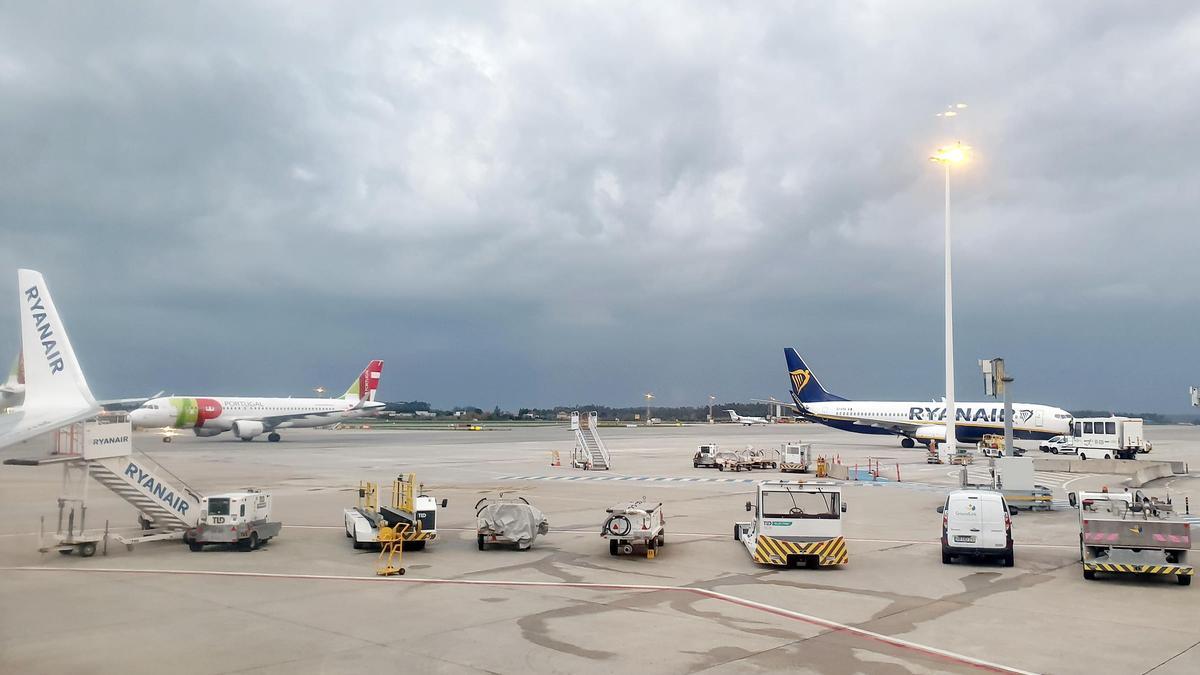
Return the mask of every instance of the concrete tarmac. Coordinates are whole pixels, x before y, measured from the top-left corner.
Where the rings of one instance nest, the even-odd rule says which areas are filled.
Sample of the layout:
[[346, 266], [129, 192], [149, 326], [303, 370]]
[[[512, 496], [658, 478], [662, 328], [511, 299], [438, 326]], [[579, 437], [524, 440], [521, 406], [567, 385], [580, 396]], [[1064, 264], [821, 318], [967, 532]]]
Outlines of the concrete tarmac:
[[[271, 490], [284, 530], [276, 540], [254, 553], [209, 549], [195, 554], [174, 541], [141, 545], [130, 551], [111, 541], [106, 554], [87, 559], [36, 552], [39, 517], [53, 526], [60, 468], [0, 466], [0, 672], [338, 673], [370, 669], [447, 673], [777, 672], [852, 673], [1011, 672], [1200, 673], [1200, 595], [1165, 579], [1081, 579], [1075, 515], [1067, 510], [1015, 516], [1016, 567], [984, 563], [940, 564], [940, 517], [934, 510], [958, 478], [951, 467], [924, 464], [924, 450], [904, 450], [892, 439], [853, 435], [813, 425], [746, 427], [727, 425], [600, 429], [613, 454], [613, 471], [596, 473], [549, 466], [552, 449], [568, 459], [574, 439], [565, 426], [490, 430], [287, 430], [281, 443], [182, 436], [165, 445], [152, 434], [137, 433], [135, 446], [204, 494], [255, 486]], [[834, 570], [777, 569], [755, 565], [731, 533], [759, 479], [783, 477], [776, 471], [729, 474], [691, 467], [690, 456], [699, 442], [715, 441], [728, 448], [768, 447], [799, 438], [850, 466], [878, 459], [886, 484], [846, 484], [849, 565]], [[389, 481], [413, 470], [431, 494], [451, 502], [440, 514], [439, 539], [423, 551], [404, 553], [404, 577], [375, 577], [376, 552], [353, 550], [343, 533], [342, 510], [354, 505], [358, 480]], [[552, 531], [530, 551], [476, 550], [473, 504], [495, 490], [518, 491], [548, 515]], [[598, 532], [607, 506], [643, 496], [666, 504], [667, 544], [655, 559], [610, 556]], [[89, 525], [128, 529], [136, 520], [132, 507], [93, 481], [89, 496]], [[1195, 460], [1200, 428], [1149, 427], [1155, 458]], [[1066, 489], [1120, 488], [1120, 476], [1038, 474], [1062, 498]], [[1181, 500], [1200, 496], [1200, 472], [1148, 485]]]

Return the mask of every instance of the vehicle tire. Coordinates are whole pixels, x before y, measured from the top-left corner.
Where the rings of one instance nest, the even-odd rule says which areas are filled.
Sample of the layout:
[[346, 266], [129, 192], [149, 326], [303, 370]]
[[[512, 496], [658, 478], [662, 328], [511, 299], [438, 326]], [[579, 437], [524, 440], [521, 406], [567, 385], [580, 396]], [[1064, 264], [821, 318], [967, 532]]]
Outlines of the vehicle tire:
[[477, 537], [477, 544], [478, 550], [482, 551], [486, 550], [485, 536], [480, 533]]
[[249, 536], [245, 541], [243, 550], [250, 551], [256, 550], [259, 546], [259, 537], [257, 532], [252, 531]]
[[365, 544], [359, 541], [355, 538], [353, 541], [352, 545], [355, 550], [360, 550], [365, 548]]
[[348, 530], [346, 530], [345, 533], [346, 538], [353, 538], [353, 537], [352, 533]]
[[657, 547], [663, 547], [665, 544], [665, 532], [659, 535], [658, 535], [656, 539], [656, 543]]
[[1094, 570], [1086, 569], [1086, 567], [1083, 571], [1083, 578], [1086, 580], [1091, 580], [1095, 578], [1095, 574]]
[[908, 449], [915, 447], [915, 442], [912, 438], [904, 437], [901, 441], [901, 447]]
[[1012, 551], [1008, 551], [1005, 555], [1003, 559], [1003, 565], [1006, 567], [1014, 567], [1014, 555]]
[[1112, 458], [1111, 455], [1106, 453], [1104, 457], [1104, 459], [1106, 459], [1107, 460]]
[[188, 544], [189, 550], [193, 552], [200, 552], [203, 548], [203, 544], [193, 541]]
[[609, 549], [610, 555], [614, 556], [618, 556], [618, 548], [619, 544], [617, 540], [613, 539], [609, 539]]
[[1052, 454], [1057, 455], [1058, 453], [1058, 449], [1056, 448], [1050, 448], [1049, 452]]
[[77, 550], [78, 550], [80, 556], [85, 558], [93, 556], [96, 550], [96, 545], [92, 542], [86, 542], [79, 545]]
[[398, 575], [402, 576], [406, 573], [406, 569], [404, 568], [400, 568], [397, 573]]
[[694, 468], [700, 468], [700, 467], [699, 463], [694, 462], [693, 465]]
[[1081, 461], [1086, 461], [1087, 457], [1085, 453], [1079, 452], [1079, 457]]
[[1178, 585], [1185, 586], [1191, 585], [1192, 575], [1185, 575], [1181, 574], [1177, 576], [1177, 581]]
[[735, 523], [733, 527], [733, 537], [734, 541], [741, 542], [741, 529], [740, 524]]
[[942, 564], [952, 564], [953, 557], [951, 553], [944, 548], [942, 550]]
[[725, 471], [725, 467], [724, 464], [719, 464], [718, 467], [719, 471], [723, 472]]

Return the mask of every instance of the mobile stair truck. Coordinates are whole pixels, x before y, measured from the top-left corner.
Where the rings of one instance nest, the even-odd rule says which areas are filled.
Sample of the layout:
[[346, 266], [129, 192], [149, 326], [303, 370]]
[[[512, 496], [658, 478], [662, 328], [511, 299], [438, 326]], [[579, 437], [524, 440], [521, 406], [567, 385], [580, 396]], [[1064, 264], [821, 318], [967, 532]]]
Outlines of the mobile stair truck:
[[[131, 426], [127, 421], [108, 423], [86, 421], [73, 424], [56, 431], [53, 437], [56, 448], [51, 455], [34, 459], [7, 458], [4, 464], [33, 466], [55, 464], [62, 465], [61, 490], [58, 499], [58, 521], [56, 533], [39, 535], [39, 551], [56, 550], [63, 554], [76, 553], [83, 557], [95, 555], [98, 545], [111, 537], [131, 549], [138, 543], [186, 538], [185, 533], [198, 523], [202, 497], [179, 478], [141, 453], [134, 453], [131, 443]], [[134, 507], [138, 513], [139, 530], [134, 533], [110, 532], [106, 522], [104, 530], [87, 530], [89, 478], [93, 478]]]
[[611, 456], [606, 446], [599, 436], [597, 429], [598, 425], [598, 414], [594, 410], [585, 416], [574, 410], [571, 415], [570, 426], [576, 437], [576, 442], [572, 456], [572, 467], [588, 470], [606, 470], [610, 469]]
[[271, 519], [271, 495], [260, 490], [251, 488], [244, 491], [208, 496], [202, 499], [199, 523], [185, 534], [185, 538], [191, 551], [200, 552], [206, 544], [230, 544], [243, 551], [253, 551], [281, 532], [282, 523]]
[[1190, 524], [1186, 521], [1172, 519], [1173, 509], [1159, 509], [1139, 491], [1133, 493], [1075, 492], [1069, 493], [1069, 503], [1078, 510], [1080, 555], [1084, 579], [1095, 579], [1096, 573], [1174, 575], [1179, 585], [1190, 585], [1195, 569], [1187, 562], [1190, 546]]
[[345, 536], [352, 539], [354, 549], [361, 549], [400, 537], [403, 550], [421, 550], [437, 537], [437, 507], [445, 508], [449, 501], [445, 499], [438, 501], [424, 493], [424, 485], [417, 489], [414, 472], [398, 476], [393, 482], [391, 505], [379, 506], [377, 483], [361, 481], [358, 491], [358, 504], [353, 508], [344, 510]]
[[756, 563], [786, 567], [806, 566], [811, 569], [844, 565], [848, 560], [841, 519], [846, 510], [839, 485], [831, 482], [805, 482], [781, 480], [759, 482], [755, 502], [746, 502], [746, 510], [754, 513], [753, 521], [734, 523], [734, 540], [742, 543]]
[[657, 549], [665, 545], [665, 520], [661, 503], [653, 504], [643, 499], [616, 505], [606, 510], [608, 515], [601, 529], [601, 536], [609, 541], [609, 551], [612, 556], [633, 554], [635, 546], [645, 548], [647, 558], [654, 559]]

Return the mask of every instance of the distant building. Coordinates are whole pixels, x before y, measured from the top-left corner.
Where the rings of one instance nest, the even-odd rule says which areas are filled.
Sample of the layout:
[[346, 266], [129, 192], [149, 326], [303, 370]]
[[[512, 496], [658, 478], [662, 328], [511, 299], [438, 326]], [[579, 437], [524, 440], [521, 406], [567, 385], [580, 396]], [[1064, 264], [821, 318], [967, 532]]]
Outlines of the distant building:
[[565, 411], [561, 411], [556, 414], [556, 420], [561, 421], [570, 421], [570, 414]]

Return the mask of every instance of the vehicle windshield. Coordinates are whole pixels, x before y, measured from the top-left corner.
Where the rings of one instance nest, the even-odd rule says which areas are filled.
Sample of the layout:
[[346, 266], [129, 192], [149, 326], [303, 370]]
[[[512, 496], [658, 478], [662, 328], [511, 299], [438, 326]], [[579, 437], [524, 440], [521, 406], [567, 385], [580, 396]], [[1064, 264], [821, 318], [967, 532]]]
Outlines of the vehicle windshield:
[[208, 510], [210, 515], [229, 515], [230, 501], [228, 498], [210, 498], [208, 502]]
[[836, 519], [840, 517], [839, 504], [839, 497], [838, 493], [778, 491], [767, 491], [762, 493], [762, 516], [769, 518], [798, 518], [821, 519]]

